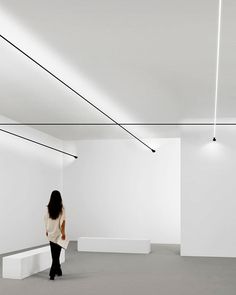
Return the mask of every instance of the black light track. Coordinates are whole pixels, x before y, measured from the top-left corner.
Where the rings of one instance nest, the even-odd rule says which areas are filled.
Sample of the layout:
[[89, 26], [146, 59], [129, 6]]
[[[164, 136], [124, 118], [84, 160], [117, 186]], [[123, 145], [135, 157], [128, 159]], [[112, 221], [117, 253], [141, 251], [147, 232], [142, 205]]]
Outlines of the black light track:
[[[51, 126], [115, 126], [118, 124], [114, 123], [53, 123], [47, 122], [49, 123], [35, 122], [15, 123], [6, 123], [2, 122], [4, 123], [0, 123], [0, 126]], [[136, 126], [213, 126], [215, 123], [207, 122], [205, 123], [194, 123], [188, 122], [186, 123], [120, 123], [121, 125]], [[223, 122], [219, 123], [216, 123], [217, 124], [215, 125], [223, 126], [235, 126], [236, 124], [235, 122], [230, 123], [228, 122]]]
[[44, 144], [34, 140], [28, 138], [11, 132], [4, 129], [1, 129], [0, 127], [0, 131], [11, 135], [22, 139], [33, 143], [47, 148], [53, 150], [57, 152], [59, 152], [68, 156], [70, 156], [76, 159], [79, 157], [77, 156], [64, 151], [58, 149]]
[[102, 110], [94, 104], [87, 99], [77, 91], [73, 88], [70, 86], [56, 75], [50, 71], [48, 69], [38, 62], [33, 58], [5, 37], [4, 36], [0, 34], [0, 37], [20, 52], [37, 65], [41, 68], [58, 81], [66, 87], [93, 107], [109, 119], [114, 123], [125, 131], [134, 138], [144, 145], [153, 152], [155, 152], [155, 150], [153, 149], [148, 145], [140, 139], [135, 135], [128, 130]]

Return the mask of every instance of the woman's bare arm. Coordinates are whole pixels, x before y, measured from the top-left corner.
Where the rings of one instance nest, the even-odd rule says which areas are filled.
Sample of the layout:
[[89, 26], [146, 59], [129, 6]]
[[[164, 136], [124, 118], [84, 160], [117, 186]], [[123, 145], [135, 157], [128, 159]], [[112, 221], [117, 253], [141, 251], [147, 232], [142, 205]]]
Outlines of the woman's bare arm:
[[65, 235], [65, 220], [64, 220], [61, 226], [62, 240], [65, 240], [66, 236]]

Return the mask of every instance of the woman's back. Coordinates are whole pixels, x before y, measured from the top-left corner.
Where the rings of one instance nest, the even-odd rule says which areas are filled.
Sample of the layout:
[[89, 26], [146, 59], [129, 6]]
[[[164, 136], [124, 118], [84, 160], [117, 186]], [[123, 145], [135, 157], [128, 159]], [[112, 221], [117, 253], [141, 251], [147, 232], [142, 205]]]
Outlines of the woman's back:
[[55, 243], [61, 235], [61, 227], [63, 223], [64, 220], [65, 222], [65, 210], [63, 206], [62, 211], [56, 219], [53, 219], [49, 216], [48, 207], [45, 214], [45, 225], [48, 236], [49, 241], [53, 242]]

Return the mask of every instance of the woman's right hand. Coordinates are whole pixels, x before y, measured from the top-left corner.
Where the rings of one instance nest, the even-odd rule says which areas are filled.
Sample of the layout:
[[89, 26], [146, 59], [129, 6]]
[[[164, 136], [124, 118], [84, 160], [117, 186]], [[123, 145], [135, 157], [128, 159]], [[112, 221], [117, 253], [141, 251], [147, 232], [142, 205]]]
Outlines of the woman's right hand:
[[62, 234], [62, 240], [65, 240], [66, 238], [65, 234]]

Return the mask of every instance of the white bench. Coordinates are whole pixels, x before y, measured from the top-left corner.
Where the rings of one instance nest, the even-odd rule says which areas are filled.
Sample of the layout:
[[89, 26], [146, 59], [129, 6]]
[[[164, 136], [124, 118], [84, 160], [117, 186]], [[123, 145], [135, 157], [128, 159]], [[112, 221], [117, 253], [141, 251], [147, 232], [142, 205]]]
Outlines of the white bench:
[[[16, 279], [23, 279], [31, 275], [42, 271], [51, 267], [52, 260], [51, 257], [50, 246], [47, 246], [39, 248], [3, 257], [2, 260], [2, 274], [3, 278]], [[62, 248], [60, 259], [61, 263], [65, 262], [65, 252]]]
[[90, 237], [80, 237], [78, 240], [77, 250], [80, 251], [93, 252], [97, 252], [120, 253], [124, 253], [145, 254], [149, 254], [151, 251], [151, 247], [150, 240], [138, 240], [134, 239], [112, 238]]

